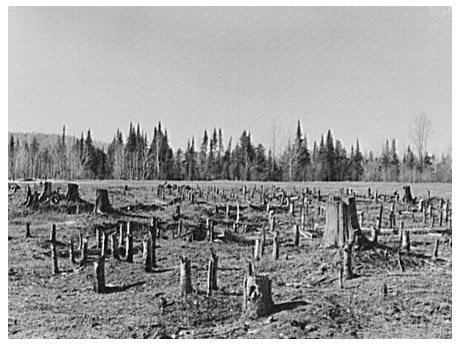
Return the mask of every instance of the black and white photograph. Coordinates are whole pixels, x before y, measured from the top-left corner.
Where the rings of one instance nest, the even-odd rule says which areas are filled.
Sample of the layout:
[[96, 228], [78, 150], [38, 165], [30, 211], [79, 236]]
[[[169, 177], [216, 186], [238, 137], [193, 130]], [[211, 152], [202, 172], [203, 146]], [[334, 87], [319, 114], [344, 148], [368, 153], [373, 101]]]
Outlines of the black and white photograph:
[[8, 339], [449, 339], [453, 342], [452, 267], [452, 233], [453, 201], [452, 178], [452, 31], [453, 6], [293, 6], [281, 3], [276, 6], [184, 6], [98, 6], [42, 6], [13, 4], [5, 7], [7, 47], [7, 137], [8, 200], [7, 287]]

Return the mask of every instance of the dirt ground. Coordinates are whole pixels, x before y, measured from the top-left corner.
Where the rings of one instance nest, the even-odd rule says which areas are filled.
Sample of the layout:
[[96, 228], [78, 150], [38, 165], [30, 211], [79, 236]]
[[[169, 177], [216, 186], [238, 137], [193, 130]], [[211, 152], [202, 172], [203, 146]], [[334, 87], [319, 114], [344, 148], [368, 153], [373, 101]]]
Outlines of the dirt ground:
[[[313, 206], [307, 219], [313, 238], [301, 237], [300, 247], [294, 247], [292, 225], [300, 221], [299, 211], [293, 216], [287, 212], [276, 212], [274, 225], [280, 236], [279, 260], [273, 261], [270, 246], [255, 267], [257, 274], [267, 274], [272, 282], [272, 295], [275, 305], [271, 314], [256, 320], [242, 319], [243, 283], [247, 262], [252, 256], [252, 246], [244, 243], [196, 241], [172, 238], [173, 216], [176, 206], [172, 205], [153, 211], [135, 205], [162, 205], [174, 197], [167, 195], [163, 201], [157, 194], [157, 186], [164, 182], [104, 181], [78, 181], [81, 198], [94, 203], [97, 188], [107, 188], [113, 208], [128, 210], [133, 216], [120, 215], [70, 214], [52, 208], [33, 210], [22, 205], [26, 197], [26, 183], [18, 182], [22, 189], [9, 193], [8, 260], [8, 333], [10, 338], [361, 338], [452, 338], [452, 269], [451, 232], [434, 233], [420, 223], [420, 216], [404, 219], [406, 228], [426, 228], [411, 234], [411, 254], [400, 254], [405, 270], [401, 271], [394, 249], [398, 248], [400, 238], [394, 232], [379, 236], [379, 242], [391, 249], [375, 248], [353, 252], [354, 279], [344, 281], [344, 287], [340, 288], [338, 282], [339, 249], [322, 248], [321, 239], [325, 218]], [[134, 264], [108, 257], [105, 269], [106, 283], [114, 287], [110, 293], [96, 294], [93, 289], [93, 262], [99, 253], [95, 239], [95, 225], [113, 224], [121, 220], [129, 220], [147, 225], [151, 216], [158, 217], [163, 227], [156, 251], [158, 267], [151, 273], [145, 273], [142, 258], [142, 240], [147, 231], [147, 226], [134, 226]], [[215, 220], [217, 233], [232, 227], [223, 210], [215, 215], [215, 202], [202, 197], [193, 204], [181, 203], [181, 218], [186, 230], [203, 224], [208, 217]], [[276, 183], [275, 185], [293, 193], [307, 187], [320, 189], [322, 194], [338, 192], [339, 188], [352, 188], [357, 194], [366, 194], [368, 186], [382, 193], [402, 192], [403, 183], [374, 184], [354, 183]], [[256, 211], [249, 208], [246, 201], [241, 201], [241, 221], [250, 225], [247, 238], [259, 236], [264, 226], [269, 238], [267, 211]], [[81, 268], [71, 264], [68, 253], [68, 244], [71, 239], [76, 245], [80, 233], [89, 238], [89, 262]], [[179, 258], [182, 254], [191, 260], [193, 293], [184, 298], [180, 297], [179, 278]], [[211, 185], [227, 192], [240, 190], [245, 184], [249, 192], [263, 183], [215, 182], [177, 182], [205, 190]], [[206, 293], [207, 261], [212, 248], [218, 255], [218, 289], [209, 297]], [[451, 199], [451, 184], [411, 184], [413, 194], [423, 196], [430, 190], [432, 196]], [[48, 241], [52, 223], [56, 224], [60, 273], [52, 275], [51, 255]], [[358, 212], [367, 207], [368, 215], [363, 227], [374, 225], [380, 205], [374, 202], [364, 203], [357, 198]], [[436, 239], [440, 240], [438, 258], [431, 257]], [[385, 204], [383, 228], [387, 228], [389, 204]], [[65, 192], [67, 183], [53, 181], [53, 189], [60, 186]], [[31, 238], [25, 238], [26, 222], [30, 222]], [[160, 301], [167, 301], [163, 313]], [[274, 183], [264, 183], [267, 191]], [[260, 202], [257, 192], [253, 204]], [[217, 204], [225, 207], [226, 203], [217, 200]], [[397, 210], [403, 210], [403, 205], [397, 205]], [[234, 209], [229, 217], [235, 219]], [[33, 191], [35, 183], [29, 183]]]

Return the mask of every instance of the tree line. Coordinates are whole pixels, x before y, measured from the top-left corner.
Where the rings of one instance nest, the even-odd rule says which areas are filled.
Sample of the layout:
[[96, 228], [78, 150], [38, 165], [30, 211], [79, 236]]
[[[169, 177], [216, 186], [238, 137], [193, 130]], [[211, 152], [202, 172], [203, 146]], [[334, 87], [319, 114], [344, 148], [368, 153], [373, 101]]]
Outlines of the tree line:
[[391, 181], [424, 182], [452, 182], [451, 157], [449, 153], [438, 158], [417, 147], [414, 151], [409, 145], [403, 152], [402, 157], [398, 152], [395, 138], [387, 141], [379, 154], [370, 151], [366, 153], [362, 153], [358, 139], [348, 152], [339, 139], [334, 140], [331, 130], [310, 148], [299, 120], [292, 141], [289, 140], [282, 154], [277, 156], [271, 150], [252, 142], [250, 133], [244, 130], [238, 141], [233, 142], [231, 137], [228, 142], [224, 142], [222, 130], [214, 128], [211, 132], [206, 130], [198, 141], [192, 135], [185, 149], [173, 150], [169, 143], [167, 130], [162, 128], [160, 123], [154, 128], [152, 140], [148, 141], [147, 135], [139, 126], [131, 124], [126, 138], [119, 129], [106, 150], [95, 146], [90, 129], [79, 138], [66, 137], [65, 128], [54, 144], [42, 146], [34, 135], [31, 140], [21, 140], [13, 135], [9, 136], [9, 179], [116, 179], [139, 180], [225, 180], [270, 181]]

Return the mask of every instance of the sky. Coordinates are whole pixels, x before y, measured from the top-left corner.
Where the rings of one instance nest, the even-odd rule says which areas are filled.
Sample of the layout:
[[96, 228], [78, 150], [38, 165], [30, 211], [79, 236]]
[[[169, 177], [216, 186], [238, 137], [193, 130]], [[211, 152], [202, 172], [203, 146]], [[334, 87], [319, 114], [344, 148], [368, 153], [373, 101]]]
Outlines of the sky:
[[452, 151], [452, 32], [451, 8], [445, 7], [140, 7], [10, 7], [8, 17], [8, 130], [14, 132], [61, 133], [64, 124], [68, 134], [79, 136], [90, 128], [94, 139], [109, 142], [119, 127], [126, 135], [130, 123], [139, 123], [151, 141], [154, 126], [160, 122], [167, 129], [172, 148], [185, 148], [190, 137], [200, 142], [204, 129], [222, 128], [225, 142], [232, 136], [234, 144], [244, 129], [249, 131], [254, 142], [280, 151], [294, 135], [299, 119], [310, 146], [329, 130], [349, 150], [359, 137], [361, 150], [380, 152], [386, 139], [396, 138], [400, 155], [411, 142], [410, 135], [414, 117], [425, 111], [432, 123], [427, 149], [435, 155]]

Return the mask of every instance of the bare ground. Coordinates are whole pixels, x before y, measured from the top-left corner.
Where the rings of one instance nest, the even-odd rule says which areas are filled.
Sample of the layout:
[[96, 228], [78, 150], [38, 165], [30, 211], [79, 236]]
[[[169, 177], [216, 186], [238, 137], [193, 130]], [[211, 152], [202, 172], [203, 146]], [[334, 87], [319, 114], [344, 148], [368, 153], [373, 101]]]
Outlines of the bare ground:
[[[338, 250], [321, 248], [321, 229], [325, 218], [312, 213], [313, 223], [319, 223], [318, 237], [311, 239], [302, 238], [300, 249], [292, 245], [292, 223], [300, 220], [286, 213], [276, 215], [276, 227], [280, 234], [280, 260], [272, 261], [270, 246], [256, 266], [256, 272], [267, 274], [271, 278], [275, 307], [271, 315], [257, 320], [242, 320], [243, 281], [247, 258], [251, 257], [252, 247], [240, 244], [172, 239], [170, 231], [164, 233], [157, 246], [158, 268], [152, 273], [144, 272], [142, 262], [142, 240], [145, 228], [134, 229], [135, 241], [134, 264], [109, 258], [106, 263], [106, 282], [113, 287], [111, 293], [97, 294], [93, 291], [93, 261], [98, 253], [95, 248], [90, 249], [90, 262], [79, 270], [69, 262], [67, 245], [58, 247], [60, 275], [52, 275], [48, 240], [52, 222], [57, 225], [57, 240], [66, 244], [72, 239], [76, 244], [79, 232], [89, 237], [90, 248], [95, 246], [94, 224], [119, 220], [127, 217], [86, 214], [69, 214], [53, 211], [32, 211], [20, 205], [25, 199], [24, 184], [23, 189], [9, 196], [8, 259], [8, 331], [10, 338], [155, 338], [162, 337], [185, 338], [452, 338], [452, 272], [450, 236], [425, 233], [411, 236], [412, 246], [410, 254], [401, 255], [406, 271], [401, 272], [395, 254], [390, 250], [376, 249], [354, 252], [353, 260], [356, 277], [345, 282], [344, 288], [340, 290], [337, 277]], [[79, 183], [82, 198], [94, 202], [95, 188], [108, 188], [112, 204], [116, 208], [157, 202], [156, 187], [158, 182], [90, 181]], [[387, 194], [402, 189], [402, 184], [366, 184], [311, 183], [296, 185], [297, 190], [306, 186], [321, 188], [322, 194], [350, 187], [363, 195], [369, 186]], [[179, 296], [179, 255], [187, 256], [192, 261], [192, 283], [195, 291], [184, 299]], [[181, 210], [185, 228], [195, 226], [214, 211], [210, 204], [195, 205], [182, 204]], [[206, 262], [212, 247], [219, 256], [218, 291], [206, 297]], [[243, 222], [254, 224], [249, 235], [259, 234], [262, 227], [268, 227], [267, 214], [246, 209], [242, 211]], [[429, 188], [432, 196], [451, 198], [451, 185], [413, 185], [414, 194], [421, 195]], [[170, 206], [162, 211], [136, 211], [139, 215], [159, 217], [163, 223], [171, 222], [175, 206]], [[398, 248], [398, 236], [389, 234], [378, 239], [390, 248]], [[202, 182], [200, 186], [214, 185], [226, 189], [240, 187], [244, 183], [220, 182]], [[440, 239], [438, 260], [431, 257], [435, 238]], [[25, 223], [30, 221], [32, 238], [25, 239]], [[160, 296], [168, 301], [164, 314], [160, 312]], [[368, 223], [373, 224], [377, 211], [372, 208]], [[293, 189], [293, 184], [276, 184], [288, 190]], [[126, 183], [131, 187], [125, 196], [123, 188]], [[388, 288], [387, 295], [382, 292], [384, 282]], [[406, 227], [416, 226], [407, 218]], [[130, 218], [142, 222], [149, 222], [142, 218]], [[189, 186], [196, 187], [197, 182], [189, 182]], [[247, 183], [249, 191], [255, 183]], [[358, 210], [365, 206], [358, 203]], [[223, 221], [223, 213], [217, 219]]]

